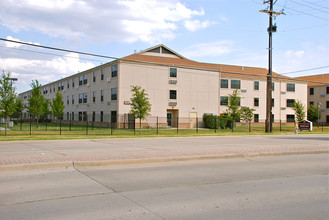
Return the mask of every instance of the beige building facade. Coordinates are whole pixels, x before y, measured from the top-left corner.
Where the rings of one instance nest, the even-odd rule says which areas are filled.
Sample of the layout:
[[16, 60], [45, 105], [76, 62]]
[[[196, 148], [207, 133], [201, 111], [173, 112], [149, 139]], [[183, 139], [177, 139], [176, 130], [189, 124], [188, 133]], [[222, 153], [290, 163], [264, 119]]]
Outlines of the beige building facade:
[[[156, 116], [162, 126], [175, 126], [174, 118], [179, 118], [179, 127], [195, 127], [195, 118], [202, 118], [204, 114], [213, 114], [217, 115], [225, 113], [227, 106], [227, 98], [237, 88], [241, 97], [241, 105], [255, 109], [254, 114], [254, 123], [264, 123], [266, 111], [266, 81], [267, 69], [259, 68], [203, 63], [190, 60], [163, 45], [159, 45], [128, 56], [42, 86], [41, 93], [48, 99], [53, 99], [58, 90], [62, 93], [65, 107], [63, 119], [77, 121], [93, 121], [101, 123], [110, 122], [120, 122], [128, 115], [130, 110], [131, 86], [137, 85], [145, 89], [151, 103], [151, 115], [144, 123], [149, 125]], [[291, 107], [293, 100], [301, 100], [306, 106], [307, 102], [307, 83], [273, 73], [273, 79], [272, 101], [274, 122], [294, 122], [295, 118], [294, 112]], [[26, 91], [19, 96], [26, 102], [32, 91]], [[28, 117], [28, 113], [24, 113], [24, 117]]]
[[319, 121], [320, 123], [329, 124], [329, 75], [328, 73], [326, 74], [321, 74], [309, 76], [302, 77], [298, 77], [297, 79], [309, 81], [308, 83], [308, 87], [307, 100], [308, 98], [307, 106], [313, 105], [318, 107], [320, 112], [321, 117], [320, 117]]

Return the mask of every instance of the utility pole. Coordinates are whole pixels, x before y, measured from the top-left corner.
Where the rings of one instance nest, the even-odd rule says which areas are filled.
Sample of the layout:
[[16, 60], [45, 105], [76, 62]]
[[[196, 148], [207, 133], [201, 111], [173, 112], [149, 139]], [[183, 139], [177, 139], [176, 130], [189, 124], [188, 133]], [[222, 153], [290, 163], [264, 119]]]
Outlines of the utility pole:
[[268, 63], [267, 87], [266, 94], [266, 120], [265, 131], [268, 132], [272, 132], [272, 33], [277, 31], [276, 30], [277, 26], [273, 24], [273, 15], [277, 15], [284, 14], [281, 12], [274, 12], [273, 9], [273, 0], [268, 0], [263, 2], [263, 4], [268, 4], [269, 2], [270, 6], [269, 10], [260, 10], [260, 12], [267, 13], [269, 16], [269, 26], [267, 30], [269, 35], [269, 39], [268, 58], [269, 58]]

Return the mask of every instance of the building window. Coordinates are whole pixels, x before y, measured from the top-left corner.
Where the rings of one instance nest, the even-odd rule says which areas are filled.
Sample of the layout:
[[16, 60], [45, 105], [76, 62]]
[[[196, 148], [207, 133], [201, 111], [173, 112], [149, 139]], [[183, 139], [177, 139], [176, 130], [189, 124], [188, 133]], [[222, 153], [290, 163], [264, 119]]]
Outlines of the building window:
[[274, 91], [275, 89], [275, 83], [273, 81], [271, 84], [271, 90]]
[[65, 119], [70, 120], [69, 113], [68, 111], [67, 114], [67, 118]]
[[74, 95], [72, 95], [72, 104], [74, 104]]
[[74, 120], [74, 112], [72, 112], [71, 115], [71, 120]]
[[293, 83], [287, 83], [287, 91], [295, 92], [295, 84]]
[[95, 111], [93, 111], [92, 116], [92, 121], [95, 122]]
[[241, 82], [240, 80], [231, 80], [231, 89], [240, 89], [241, 88], [241, 84], [240, 86]]
[[259, 98], [254, 98], [254, 106], [259, 106]]
[[314, 106], [314, 102], [312, 100], [309, 104]]
[[85, 73], [83, 83], [86, 84], [88, 83], [88, 75], [86, 74]]
[[83, 76], [80, 76], [79, 79], [79, 85], [82, 85], [83, 83]]
[[117, 88], [112, 88], [111, 91], [111, 100], [117, 100]]
[[329, 94], [329, 87], [326, 87], [326, 94]]
[[310, 88], [310, 95], [314, 95], [314, 88]]
[[170, 94], [168, 95], [170, 95], [170, 99], [177, 99], [177, 91], [175, 90], [170, 90]]
[[259, 81], [254, 81], [254, 90], [259, 90]]
[[111, 69], [111, 77], [117, 77], [118, 69], [118, 65], [116, 64], [112, 66]]
[[96, 74], [97, 73], [93, 72], [93, 82], [97, 81], [96, 80]]
[[61, 89], [61, 83], [58, 83], [58, 91], [62, 90]]
[[83, 99], [83, 94], [79, 94], [79, 104], [81, 104]]
[[101, 80], [104, 80], [104, 71], [105, 70], [101, 69]]
[[177, 77], [177, 68], [170, 68], [170, 77]]
[[87, 93], [84, 93], [83, 96], [83, 103], [87, 103]]
[[289, 107], [293, 107], [295, 102], [295, 100], [293, 99], [287, 99], [287, 105], [285, 106]]
[[220, 99], [220, 105], [227, 106], [228, 104], [228, 97], [226, 96], [221, 96]]
[[69, 105], [69, 96], [67, 96], [67, 105]]
[[78, 120], [81, 121], [82, 121], [82, 112], [79, 112], [78, 115]]
[[70, 86], [69, 81], [69, 80], [67, 80], [67, 89], [69, 89], [69, 84]]
[[117, 121], [117, 112], [115, 111], [111, 111], [111, 121], [112, 123], [116, 123]]
[[74, 88], [74, 79], [72, 79], [72, 88]]
[[254, 122], [259, 122], [259, 114], [254, 114]]
[[[101, 94], [101, 98], [100, 96], [102, 102], [103, 100], [104, 102], [104, 91], [102, 89], [100, 92]], [[116, 100], [116, 99], [115, 98], [115, 100]]]
[[100, 122], [103, 122], [103, 111], [101, 111], [100, 114]]
[[286, 121], [289, 122], [295, 122], [295, 115], [287, 115], [287, 117]]
[[97, 92], [93, 91], [93, 102], [95, 102], [96, 98], [96, 93]]
[[221, 79], [221, 88], [228, 88], [228, 79]]
[[275, 102], [273, 97], [272, 99], [272, 107], [274, 107]]
[[326, 108], [329, 108], [329, 101], [326, 101]]

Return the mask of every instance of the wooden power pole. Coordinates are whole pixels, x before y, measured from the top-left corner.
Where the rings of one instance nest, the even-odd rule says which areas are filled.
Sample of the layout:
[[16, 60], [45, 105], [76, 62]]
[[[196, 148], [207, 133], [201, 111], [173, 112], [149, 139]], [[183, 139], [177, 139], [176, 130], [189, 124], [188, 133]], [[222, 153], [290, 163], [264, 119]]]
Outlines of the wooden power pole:
[[272, 33], [277, 31], [276, 30], [276, 25], [273, 25], [273, 15], [277, 15], [284, 14], [281, 12], [274, 12], [273, 9], [273, 0], [269, 0], [262, 2], [265, 4], [269, 3], [270, 5], [269, 10], [260, 10], [260, 12], [267, 13], [269, 16], [269, 26], [267, 30], [268, 30], [269, 38], [268, 59], [268, 69], [267, 80], [266, 101], [266, 118], [265, 131], [268, 132], [272, 132], [272, 120], [273, 122], [272, 113]]

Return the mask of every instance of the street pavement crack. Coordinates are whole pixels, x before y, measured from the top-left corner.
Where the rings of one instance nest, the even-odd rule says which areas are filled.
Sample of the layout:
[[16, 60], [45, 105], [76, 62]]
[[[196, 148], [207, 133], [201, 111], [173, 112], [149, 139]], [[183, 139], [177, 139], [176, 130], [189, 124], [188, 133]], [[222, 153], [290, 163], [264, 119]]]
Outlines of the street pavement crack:
[[162, 219], [166, 219], [165, 218], [149, 209], [141, 204], [127, 197], [121, 193], [102, 183], [94, 178], [91, 177], [82, 171], [77, 168], [74, 164], [74, 162], [72, 162], [73, 164], [73, 168], [78, 172], [90, 179], [101, 185], [110, 190], [114, 193], [118, 194], [119, 195], [129, 201], [133, 203], [146, 210]]

